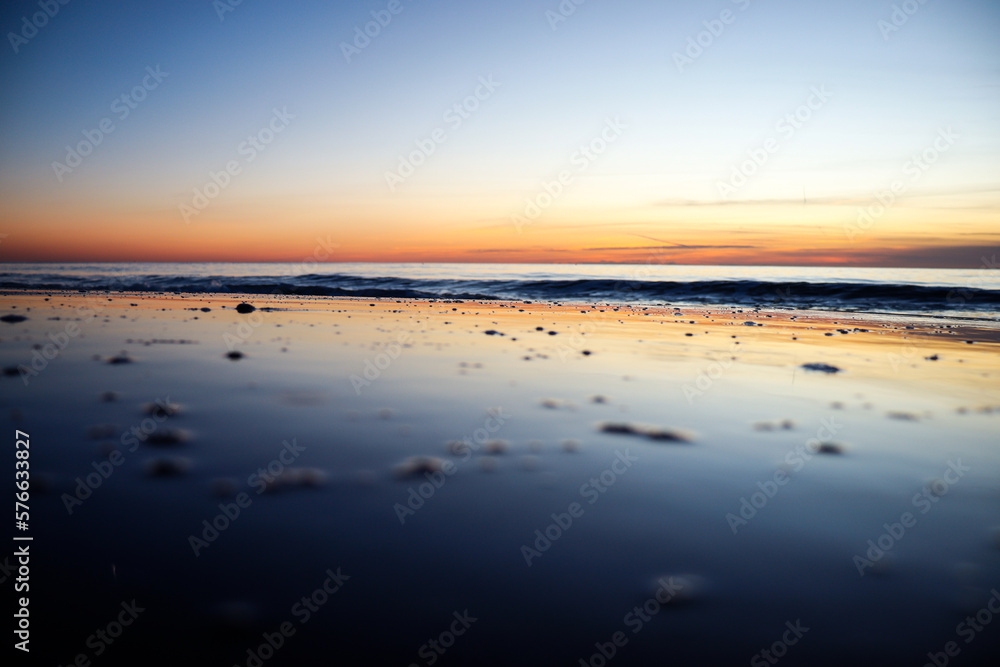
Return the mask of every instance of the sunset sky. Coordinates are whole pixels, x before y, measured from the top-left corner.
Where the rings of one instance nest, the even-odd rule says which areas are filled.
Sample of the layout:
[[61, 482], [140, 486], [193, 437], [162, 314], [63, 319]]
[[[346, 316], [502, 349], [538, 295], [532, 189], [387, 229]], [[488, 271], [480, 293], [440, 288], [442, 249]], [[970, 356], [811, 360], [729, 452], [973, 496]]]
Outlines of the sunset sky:
[[324, 239], [332, 261], [581, 262], [674, 262], [679, 263], [975, 267], [1000, 244], [1000, 4], [994, 0], [652, 2], [640, 0], [458, 2], [451, 0], [312, 1], [159, 0], [133, 3], [33, 1], [4, 3], [0, 73], [0, 261], [302, 261]]

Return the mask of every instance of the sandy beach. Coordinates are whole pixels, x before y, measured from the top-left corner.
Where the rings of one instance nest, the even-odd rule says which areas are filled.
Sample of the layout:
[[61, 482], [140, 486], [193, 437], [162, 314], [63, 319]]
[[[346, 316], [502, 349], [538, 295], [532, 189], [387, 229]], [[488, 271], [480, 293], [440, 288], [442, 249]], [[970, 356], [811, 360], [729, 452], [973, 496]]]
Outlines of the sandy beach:
[[1000, 603], [1000, 450], [996, 449], [1000, 409], [1000, 330], [995, 323], [821, 312], [488, 302], [255, 297], [238, 313], [239, 295], [5, 293], [0, 331], [2, 418], [13, 441], [15, 429], [30, 435], [32, 620], [39, 653], [51, 664], [130, 664], [189, 659], [198, 664], [518, 664], [522, 665], [767, 664], [787, 654], [785, 664], [932, 664], [930, 656], [958, 648], [963, 665], [979, 664], [997, 648], [997, 632], [982, 623]]

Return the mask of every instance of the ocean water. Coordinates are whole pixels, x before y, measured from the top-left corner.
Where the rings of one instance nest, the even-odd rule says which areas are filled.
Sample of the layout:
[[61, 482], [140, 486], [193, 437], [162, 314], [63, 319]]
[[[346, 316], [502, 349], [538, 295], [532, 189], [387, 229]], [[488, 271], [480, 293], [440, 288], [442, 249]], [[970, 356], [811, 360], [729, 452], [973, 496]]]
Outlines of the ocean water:
[[994, 260], [986, 257], [979, 269], [927, 269], [808, 267], [567, 264], [441, 264], [309, 263], [132, 263], [0, 264], [0, 289], [97, 290], [168, 292], [273, 294], [407, 298], [470, 299], [510, 299], [559, 302], [617, 302], [664, 305], [726, 305], [755, 307], [933, 314], [996, 320], [1000, 311], [1000, 273]]

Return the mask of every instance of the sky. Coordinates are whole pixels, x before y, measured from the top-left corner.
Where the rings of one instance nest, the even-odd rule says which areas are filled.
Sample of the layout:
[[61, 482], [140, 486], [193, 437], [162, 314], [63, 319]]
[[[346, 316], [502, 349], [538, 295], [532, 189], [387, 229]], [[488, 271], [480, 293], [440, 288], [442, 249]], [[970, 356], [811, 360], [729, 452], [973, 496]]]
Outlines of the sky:
[[690, 2], [631, 0], [375, 1], [161, 0], [127, 3], [75, 0], [4, 2], [0, 22], [0, 261], [297, 261], [321, 255], [329, 261], [412, 262], [594, 262], [708, 264], [976, 267], [1000, 245], [1000, 4], [994, 0], [835, 0], [717, 0]]

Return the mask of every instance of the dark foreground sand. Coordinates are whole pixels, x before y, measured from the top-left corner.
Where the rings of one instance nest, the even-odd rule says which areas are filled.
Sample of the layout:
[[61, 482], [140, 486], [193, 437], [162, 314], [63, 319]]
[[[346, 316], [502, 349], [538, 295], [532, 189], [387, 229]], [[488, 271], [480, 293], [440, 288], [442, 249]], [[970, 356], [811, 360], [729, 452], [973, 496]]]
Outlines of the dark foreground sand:
[[[364, 665], [858, 665], [989, 664], [1000, 646], [1000, 334], [996, 324], [849, 314], [492, 303], [250, 298], [260, 310], [238, 314], [233, 295], [65, 294], [4, 294], [0, 321], [0, 419], [11, 450], [17, 429], [30, 435], [30, 528], [30, 554], [31, 656], [35, 664]], [[3, 586], [15, 595], [13, 542], [3, 562]]]

